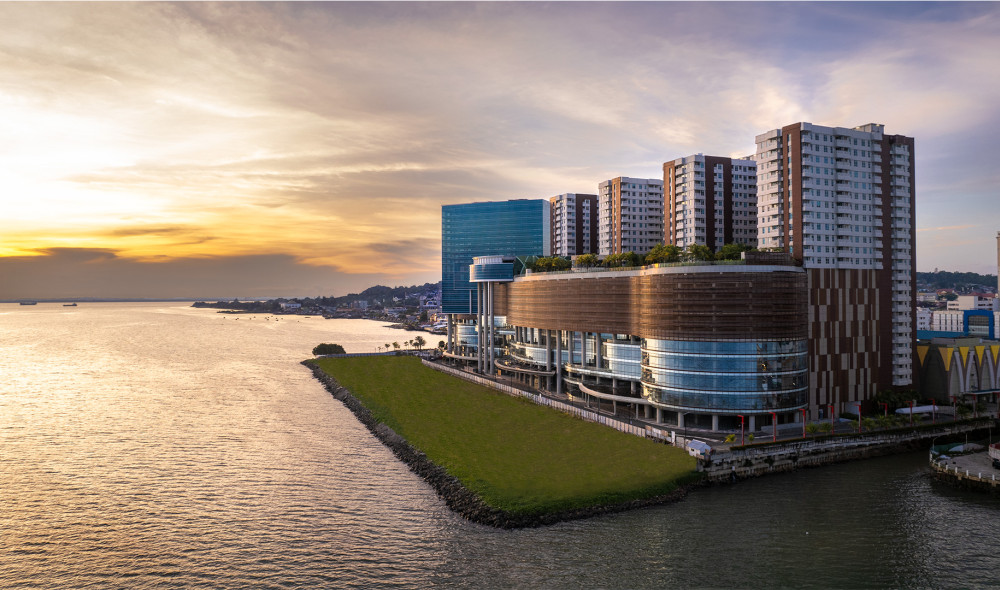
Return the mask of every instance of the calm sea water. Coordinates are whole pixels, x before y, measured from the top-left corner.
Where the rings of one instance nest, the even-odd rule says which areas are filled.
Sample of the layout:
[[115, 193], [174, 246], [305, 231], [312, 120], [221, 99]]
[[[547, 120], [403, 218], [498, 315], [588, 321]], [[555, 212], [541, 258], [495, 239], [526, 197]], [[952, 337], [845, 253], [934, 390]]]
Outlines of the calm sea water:
[[175, 304], [82, 304], [76, 308], [0, 304], [0, 588], [239, 588], [394, 587], [775, 588], [992, 587], [1000, 580], [1000, 500], [940, 486], [929, 478], [924, 453], [851, 463], [697, 491], [677, 504], [531, 530], [500, 531], [468, 523], [452, 514], [429, 487], [406, 469], [298, 364], [319, 341], [337, 342], [353, 353], [414, 336], [370, 321], [228, 316]]

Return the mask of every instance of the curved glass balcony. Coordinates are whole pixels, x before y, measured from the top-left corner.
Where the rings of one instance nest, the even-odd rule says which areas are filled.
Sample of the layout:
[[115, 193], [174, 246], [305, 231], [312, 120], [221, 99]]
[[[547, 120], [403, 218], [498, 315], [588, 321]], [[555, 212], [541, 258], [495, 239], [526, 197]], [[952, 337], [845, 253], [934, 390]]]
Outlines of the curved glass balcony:
[[805, 340], [765, 341], [680, 341], [645, 339], [642, 343], [641, 363], [643, 396], [653, 402], [678, 411], [688, 410], [706, 413], [757, 413], [795, 410], [807, 404], [808, 374], [807, 344]]

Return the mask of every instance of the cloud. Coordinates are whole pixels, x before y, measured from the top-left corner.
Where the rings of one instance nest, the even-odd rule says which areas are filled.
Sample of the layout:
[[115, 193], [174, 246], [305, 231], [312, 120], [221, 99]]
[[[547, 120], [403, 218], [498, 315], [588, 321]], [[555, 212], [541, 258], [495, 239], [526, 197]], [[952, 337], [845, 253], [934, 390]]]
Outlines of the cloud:
[[932, 232], [953, 231], [957, 231], [964, 230], [972, 228], [981, 227], [979, 224], [967, 224], [965, 225], [943, 226], [939, 227], [919, 228], [916, 229], [917, 232]]
[[378, 272], [398, 277], [439, 272], [440, 205], [460, 202], [545, 197], [565, 192], [595, 193], [599, 181], [616, 176], [658, 177], [662, 162], [695, 153], [746, 155], [754, 150], [754, 135], [801, 120], [847, 127], [874, 121], [917, 139], [918, 225], [960, 225], [973, 214], [984, 227], [999, 226], [991, 130], [999, 124], [1000, 82], [988, 75], [999, 52], [995, 4], [964, 4], [424, 3], [6, 3], [0, 9], [7, 30], [0, 40], [0, 178], [6, 196], [0, 226], [0, 256], [66, 247], [113, 252], [122, 269], [148, 261], [230, 260], [283, 255], [296, 268], [316, 264], [348, 273]]

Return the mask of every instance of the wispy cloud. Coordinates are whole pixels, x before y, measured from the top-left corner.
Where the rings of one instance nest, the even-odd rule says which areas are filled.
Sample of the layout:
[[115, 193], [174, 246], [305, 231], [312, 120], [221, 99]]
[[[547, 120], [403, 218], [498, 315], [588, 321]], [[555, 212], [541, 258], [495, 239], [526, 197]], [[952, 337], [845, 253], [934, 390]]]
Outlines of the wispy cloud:
[[[0, 256], [43, 252], [58, 247], [105, 249], [133, 261], [280, 255], [310, 267], [328, 266], [343, 273], [381, 273], [386, 280], [432, 281], [439, 272], [440, 205], [465, 201], [549, 196], [564, 192], [595, 192], [598, 181], [621, 174], [656, 178], [664, 161], [696, 152], [741, 155], [752, 152], [754, 135], [798, 120], [849, 126], [874, 121], [917, 139], [918, 225], [959, 226], [974, 214], [973, 236], [988, 242], [999, 223], [991, 132], [1000, 122], [1000, 81], [990, 74], [1000, 53], [997, 6], [992, 4], [923, 4], [455, 3], [152, 3], [88, 4], [0, 3], [5, 30], [0, 43], [0, 179], [5, 189], [0, 228]], [[925, 255], [920, 241], [918, 260], [937, 258], [944, 249]]]

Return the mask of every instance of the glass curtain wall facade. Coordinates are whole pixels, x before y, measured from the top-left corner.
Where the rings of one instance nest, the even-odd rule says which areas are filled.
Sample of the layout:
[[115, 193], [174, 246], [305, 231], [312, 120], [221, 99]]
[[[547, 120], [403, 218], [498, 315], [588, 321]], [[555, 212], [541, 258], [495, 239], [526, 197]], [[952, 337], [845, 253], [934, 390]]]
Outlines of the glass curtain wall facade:
[[550, 235], [549, 202], [545, 200], [521, 200], [472, 203], [442, 206], [442, 312], [446, 314], [478, 314], [475, 286], [470, 283], [470, 266], [475, 256], [547, 256], [550, 252]]

